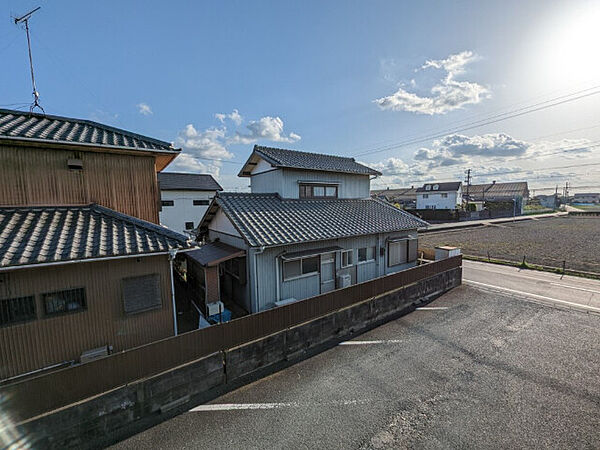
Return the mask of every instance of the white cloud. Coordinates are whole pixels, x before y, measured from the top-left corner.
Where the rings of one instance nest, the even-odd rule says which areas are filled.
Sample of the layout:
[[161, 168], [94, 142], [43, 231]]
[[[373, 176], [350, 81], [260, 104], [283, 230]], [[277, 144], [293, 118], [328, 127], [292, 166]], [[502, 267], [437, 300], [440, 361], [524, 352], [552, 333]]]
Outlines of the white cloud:
[[140, 114], [148, 116], [153, 114], [153, 112], [150, 106], [146, 103], [143, 102], [136, 105]]
[[221, 123], [225, 123], [225, 120], [228, 119], [232, 121], [238, 126], [243, 122], [243, 118], [239, 113], [237, 109], [234, 109], [230, 114], [218, 113], [215, 114], [215, 116]]
[[[284, 125], [282, 120], [278, 117], [267, 116], [255, 121], [250, 121], [247, 126], [249, 133], [243, 134], [237, 131], [233, 133], [228, 130], [227, 126], [211, 127], [201, 131], [195, 128], [193, 124], [188, 124], [179, 132], [174, 144], [182, 148], [182, 152], [169, 167], [169, 170], [209, 173], [216, 177], [220, 177], [220, 171], [224, 160], [231, 160], [235, 155], [227, 147], [233, 144], [248, 144], [260, 140], [280, 142], [294, 142], [300, 139], [299, 135], [295, 133], [283, 134]], [[236, 108], [229, 114], [215, 114], [215, 118], [222, 123], [230, 119], [234, 124], [239, 125], [243, 119]]]
[[295, 142], [301, 139], [301, 136], [292, 132], [287, 135], [283, 133], [284, 124], [281, 118], [277, 117], [266, 116], [254, 121], [250, 121], [246, 127], [251, 133], [242, 133], [238, 132], [228, 141], [235, 144], [239, 143], [246, 144], [257, 142], [259, 140], [264, 140], [276, 142], [283, 142], [290, 143]]
[[[450, 111], [461, 108], [465, 105], [478, 103], [491, 95], [490, 90], [481, 85], [473, 82], [454, 80], [455, 76], [464, 73], [466, 65], [478, 58], [472, 51], [465, 51], [441, 60], [428, 60], [419, 70], [424, 70], [430, 68], [443, 69], [446, 73], [445, 77], [432, 87], [430, 91], [431, 96], [422, 96], [399, 87], [397, 91], [391, 95], [373, 100], [382, 110], [404, 111], [430, 115], [439, 114], [444, 114]], [[414, 88], [417, 83], [412, 79], [410, 84]]]

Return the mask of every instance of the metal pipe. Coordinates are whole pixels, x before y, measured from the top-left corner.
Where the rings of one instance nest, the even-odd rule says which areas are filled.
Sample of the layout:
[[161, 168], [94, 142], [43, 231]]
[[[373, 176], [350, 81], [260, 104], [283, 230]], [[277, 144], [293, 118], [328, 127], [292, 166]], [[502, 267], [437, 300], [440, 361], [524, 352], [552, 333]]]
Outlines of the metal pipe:
[[265, 246], [262, 246], [253, 252], [254, 254], [254, 266], [255, 278], [254, 276], [255, 284], [255, 311], [252, 312], [259, 312], [259, 302], [258, 295], [259, 297], [258, 282], [258, 278], [257, 259], [257, 255], [261, 254], [265, 251]]
[[178, 335], [177, 318], [177, 314], [175, 298], [174, 276], [173, 271], [173, 261], [177, 253], [177, 249], [171, 249], [169, 252], [170, 277], [171, 279], [171, 291], [172, 303], [173, 315], [174, 335], [176, 336]]

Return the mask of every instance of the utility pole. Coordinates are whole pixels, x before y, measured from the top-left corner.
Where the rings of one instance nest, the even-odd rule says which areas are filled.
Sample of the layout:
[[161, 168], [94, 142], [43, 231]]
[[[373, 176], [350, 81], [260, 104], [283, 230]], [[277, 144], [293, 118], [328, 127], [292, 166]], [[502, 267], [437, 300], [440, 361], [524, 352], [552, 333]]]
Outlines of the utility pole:
[[45, 115], [45, 111], [39, 103], [39, 92], [37, 91], [35, 79], [34, 72], [32, 57], [30, 36], [28, 22], [31, 16], [42, 7], [37, 7], [24, 15], [20, 17], [15, 18], [14, 21], [15, 24], [24, 23], [27, 39], [29, 60], [30, 64], [30, 68], [32, 84], [32, 93], [34, 100], [30, 107], [30, 112], [33, 112], [34, 108], [38, 107]]
[[466, 185], [466, 191], [467, 207], [470, 200], [469, 192], [469, 188], [471, 183], [471, 170], [469, 167], [466, 172], [466, 181], [465, 179]]

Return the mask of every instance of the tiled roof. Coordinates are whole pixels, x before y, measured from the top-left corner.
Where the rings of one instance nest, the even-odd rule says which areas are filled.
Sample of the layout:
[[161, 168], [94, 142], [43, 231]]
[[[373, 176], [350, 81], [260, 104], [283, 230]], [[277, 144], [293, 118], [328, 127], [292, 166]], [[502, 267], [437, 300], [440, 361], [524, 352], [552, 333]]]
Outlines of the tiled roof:
[[201, 228], [206, 228], [211, 217], [211, 210], [216, 205], [221, 208], [250, 246], [273, 246], [373, 234], [415, 229], [427, 226], [427, 223], [378, 199], [283, 199], [276, 194], [218, 193], [202, 221]]
[[[458, 191], [462, 184], [459, 180], [459, 182], [452, 182], [430, 183], [424, 184], [423, 186], [416, 189], [416, 192], [420, 193], [421, 192], [453, 192]], [[437, 189], [435, 188], [437, 185]], [[429, 189], [426, 188], [429, 187]]]
[[409, 201], [416, 201], [416, 188], [402, 188], [394, 189], [374, 190], [370, 193], [380, 198], [383, 197], [390, 201], [396, 201], [400, 200]]
[[161, 172], [157, 174], [161, 190], [186, 190], [213, 191], [222, 190], [222, 187], [218, 183], [211, 175], [207, 174], [172, 173], [168, 172]]
[[109, 126], [86, 120], [4, 109], [0, 109], [0, 142], [4, 140], [14, 140], [90, 146], [97, 146], [146, 151], [179, 153], [170, 143]]
[[254, 145], [253, 153], [238, 175], [240, 176], [249, 176], [248, 173], [250, 171], [249, 164], [255, 155], [258, 155], [275, 167], [293, 168], [298, 169], [323, 171], [370, 175], [381, 175], [381, 173], [357, 162], [353, 158], [306, 152]]
[[[468, 189], [469, 196], [471, 200], [479, 201], [488, 200], [511, 200], [516, 197], [520, 196], [526, 198], [529, 192], [527, 182], [510, 182], [508, 183], [496, 183], [484, 184], [470, 185]], [[466, 195], [467, 191], [466, 186], [462, 191]]]
[[95, 204], [79, 206], [48, 206], [0, 207], [0, 269], [16, 266], [66, 262], [70, 261], [167, 252], [171, 249], [189, 248], [195, 245], [184, 236], [155, 224], [123, 214]]

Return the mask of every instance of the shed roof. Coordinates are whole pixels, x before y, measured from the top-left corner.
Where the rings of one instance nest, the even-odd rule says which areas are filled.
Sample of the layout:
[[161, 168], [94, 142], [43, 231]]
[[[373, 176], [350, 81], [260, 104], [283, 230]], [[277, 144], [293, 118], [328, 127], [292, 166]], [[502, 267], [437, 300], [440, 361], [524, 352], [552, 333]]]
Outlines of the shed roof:
[[459, 182], [455, 182], [427, 183], [420, 187], [416, 189], [416, 193], [429, 192], [453, 192], [458, 191], [462, 184], [460, 181]]
[[216, 180], [209, 174], [171, 173], [173, 172], [160, 172], [157, 175], [161, 190], [182, 190], [205, 191], [213, 191], [222, 190], [222, 188]]
[[65, 263], [92, 259], [121, 257], [138, 255], [167, 253], [170, 249], [187, 249], [196, 245], [185, 236], [158, 225], [135, 218], [96, 204], [71, 206], [46, 206], [0, 207], [0, 269], [51, 263]]
[[383, 201], [376, 199], [284, 199], [276, 194], [218, 193], [202, 220], [199, 231], [204, 232], [220, 207], [247, 243], [251, 246], [274, 246], [373, 234], [415, 229], [428, 226], [426, 222]]
[[356, 162], [354, 158], [307, 152], [262, 146], [255, 145], [252, 153], [238, 175], [242, 177], [250, 176], [250, 173], [260, 157], [275, 167], [320, 171], [337, 172], [366, 175], [381, 175], [381, 173], [362, 164]]
[[245, 250], [242, 250], [216, 240], [215, 242], [208, 243], [195, 250], [186, 253], [186, 255], [199, 263], [203, 266], [213, 266], [232, 258], [240, 257], [245, 255]]
[[165, 161], [161, 163], [159, 169], [165, 167], [180, 151], [170, 143], [121, 129], [88, 120], [5, 109], [0, 109], [0, 142], [19, 143], [41, 143], [51, 145], [62, 145], [130, 151], [157, 153], [168, 155]]

